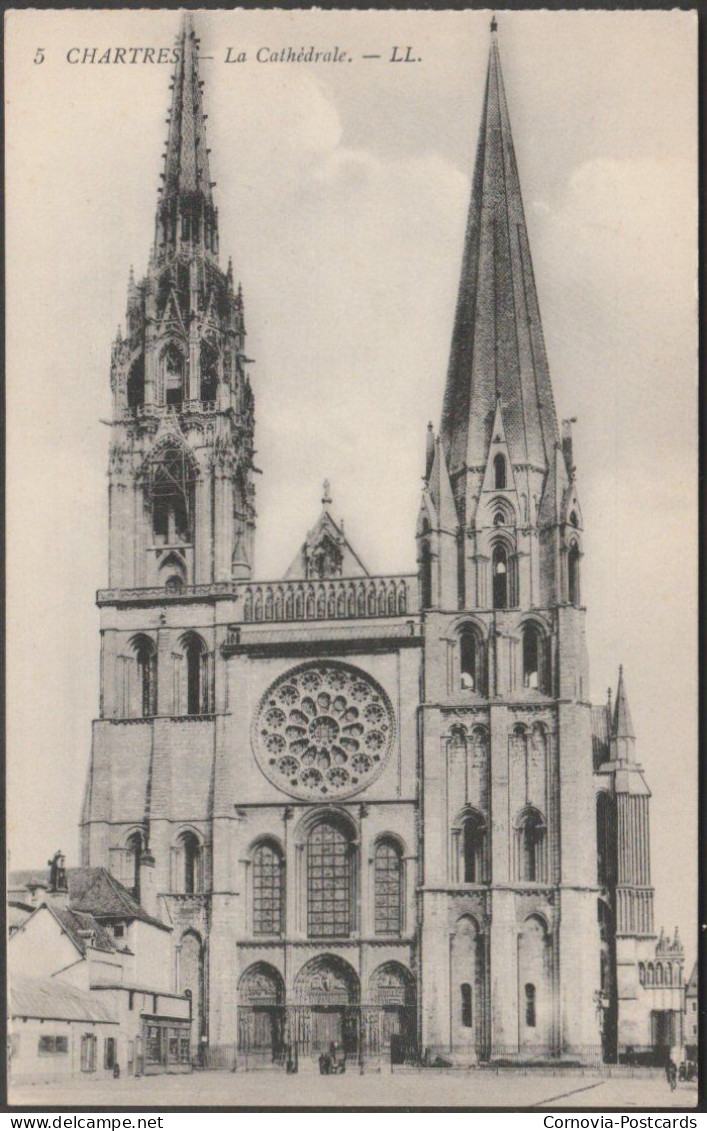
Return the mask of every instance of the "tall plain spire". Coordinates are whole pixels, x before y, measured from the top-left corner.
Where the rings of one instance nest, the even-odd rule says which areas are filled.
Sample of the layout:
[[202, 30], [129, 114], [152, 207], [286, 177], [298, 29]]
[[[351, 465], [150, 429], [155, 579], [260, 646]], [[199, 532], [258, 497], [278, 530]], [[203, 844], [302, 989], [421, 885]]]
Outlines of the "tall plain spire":
[[463, 468], [482, 465], [488, 456], [496, 405], [500, 405], [512, 463], [527, 463], [542, 473], [548, 470], [559, 437], [505, 92], [494, 17], [482, 117], [463, 254], [461, 275], [441, 424], [441, 435], [453, 483]]

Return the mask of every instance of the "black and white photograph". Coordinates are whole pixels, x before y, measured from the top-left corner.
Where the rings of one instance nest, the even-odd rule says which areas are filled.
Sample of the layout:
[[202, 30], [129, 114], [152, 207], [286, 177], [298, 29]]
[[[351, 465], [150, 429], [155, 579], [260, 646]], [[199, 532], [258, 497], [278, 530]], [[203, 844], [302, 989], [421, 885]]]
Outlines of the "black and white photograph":
[[133, 9], [14, 9], [5, 12], [7, 455], [7, 1102], [15, 1109], [324, 1108], [693, 1110], [698, 1107], [698, 405], [697, 400], [698, 30], [695, 10]]

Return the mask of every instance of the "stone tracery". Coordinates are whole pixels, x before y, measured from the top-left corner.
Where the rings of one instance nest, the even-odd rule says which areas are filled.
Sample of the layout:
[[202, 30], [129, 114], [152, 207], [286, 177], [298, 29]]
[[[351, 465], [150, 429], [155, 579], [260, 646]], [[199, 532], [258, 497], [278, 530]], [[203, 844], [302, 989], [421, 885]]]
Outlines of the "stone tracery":
[[353, 793], [370, 784], [382, 771], [390, 752], [395, 726], [392, 707], [383, 689], [367, 674], [350, 666], [334, 662], [306, 665], [285, 674], [270, 687], [262, 699], [253, 727], [253, 744], [262, 770], [275, 785], [293, 795], [309, 798], [316, 796], [337, 797]]

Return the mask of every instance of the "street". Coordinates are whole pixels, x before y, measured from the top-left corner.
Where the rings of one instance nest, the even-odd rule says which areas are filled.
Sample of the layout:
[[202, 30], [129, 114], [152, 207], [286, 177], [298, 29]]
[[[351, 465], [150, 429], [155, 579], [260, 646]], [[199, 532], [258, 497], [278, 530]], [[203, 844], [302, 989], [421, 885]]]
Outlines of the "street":
[[501, 1106], [525, 1108], [545, 1106], [565, 1109], [574, 1107], [631, 1108], [651, 1111], [663, 1107], [692, 1108], [698, 1102], [696, 1085], [680, 1084], [672, 1094], [662, 1073], [647, 1077], [583, 1075], [579, 1072], [535, 1073], [525, 1074], [492, 1070], [448, 1072], [429, 1069], [391, 1073], [387, 1067], [379, 1073], [360, 1074], [351, 1070], [342, 1075], [323, 1077], [310, 1068], [290, 1077], [278, 1070], [234, 1073], [220, 1071], [198, 1072], [188, 1075], [92, 1080], [76, 1078], [66, 1082], [10, 1086], [10, 1103], [47, 1109], [58, 1105], [115, 1108], [132, 1105], [154, 1110], [161, 1107], [331, 1107], [454, 1107], [465, 1108]]

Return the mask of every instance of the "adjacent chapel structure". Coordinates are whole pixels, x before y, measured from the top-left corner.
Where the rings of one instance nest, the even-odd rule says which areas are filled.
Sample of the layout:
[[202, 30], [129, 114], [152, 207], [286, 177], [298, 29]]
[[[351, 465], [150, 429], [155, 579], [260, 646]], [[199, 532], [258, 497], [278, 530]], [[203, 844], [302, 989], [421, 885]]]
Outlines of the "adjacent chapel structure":
[[111, 349], [113, 411], [109, 469], [109, 588], [100, 591], [101, 695], [81, 822], [82, 864], [109, 868], [149, 912], [174, 926], [173, 990], [192, 993], [194, 1055], [221, 1048], [268, 1061], [295, 1047], [300, 1058], [340, 1042], [352, 1056], [514, 1058], [614, 1056], [677, 1040], [682, 990], [681, 946], [670, 953], [670, 990], [646, 981], [656, 962], [648, 828], [650, 794], [638, 764], [623, 675], [612, 706], [590, 704], [581, 567], [587, 546], [568, 423], [558, 427], [494, 25], [440, 432], [428, 431], [424, 486], [408, 575], [372, 576], [332, 514], [330, 494], [283, 578], [259, 579], [254, 570], [254, 392], [248, 375], [242, 295], [231, 265], [222, 269], [195, 30], [186, 15], [174, 77], [165, 161], [147, 274], [129, 285], [126, 323]]

